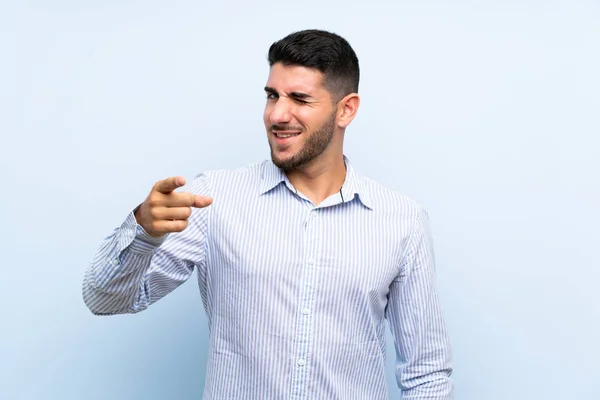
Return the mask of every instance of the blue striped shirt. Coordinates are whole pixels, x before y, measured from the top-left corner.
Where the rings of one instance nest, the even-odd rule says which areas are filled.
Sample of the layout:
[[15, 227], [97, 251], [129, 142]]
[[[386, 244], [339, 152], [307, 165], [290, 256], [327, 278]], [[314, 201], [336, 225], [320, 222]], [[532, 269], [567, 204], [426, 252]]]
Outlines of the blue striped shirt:
[[151, 237], [137, 224], [133, 213], [102, 243], [84, 277], [83, 298], [92, 313], [103, 315], [140, 312], [177, 288], [197, 269], [199, 287], [209, 326], [209, 346], [204, 399], [385, 399], [388, 395], [385, 376], [385, 334], [388, 321], [396, 345], [396, 377], [404, 399], [453, 399], [451, 349], [436, 289], [434, 252], [427, 214], [416, 202], [359, 175], [346, 158], [347, 169], [345, 181], [340, 191], [316, 206], [294, 188], [284, 173], [269, 160], [233, 170], [213, 170], [200, 174], [181, 190], [210, 196], [214, 199], [212, 206], [193, 210], [187, 230], [157, 238]]

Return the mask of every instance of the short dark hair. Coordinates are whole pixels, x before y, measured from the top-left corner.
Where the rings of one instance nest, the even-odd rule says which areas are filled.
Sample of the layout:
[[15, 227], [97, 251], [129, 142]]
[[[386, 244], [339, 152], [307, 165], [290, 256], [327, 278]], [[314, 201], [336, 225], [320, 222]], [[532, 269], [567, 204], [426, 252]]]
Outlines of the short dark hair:
[[358, 58], [347, 40], [334, 33], [313, 29], [299, 31], [292, 33], [271, 45], [268, 52], [268, 61], [271, 68], [276, 62], [285, 65], [294, 65], [317, 69], [324, 75], [324, 85], [330, 92], [336, 102], [348, 94], [358, 92], [359, 80], [360, 75]]

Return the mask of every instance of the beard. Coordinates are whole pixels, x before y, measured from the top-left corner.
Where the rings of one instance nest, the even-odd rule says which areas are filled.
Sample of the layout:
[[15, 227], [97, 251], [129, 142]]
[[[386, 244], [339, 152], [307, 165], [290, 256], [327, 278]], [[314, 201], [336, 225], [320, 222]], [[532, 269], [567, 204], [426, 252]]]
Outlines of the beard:
[[[274, 164], [285, 172], [304, 166], [308, 164], [322, 154], [327, 148], [331, 142], [334, 134], [336, 117], [336, 112], [334, 111], [329, 118], [321, 127], [308, 137], [300, 150], [288, 158], [278, 158], [273, 150], [273, 144], [269, 142], [271, 150], [271, 157]], [[285, 130], [286, 127], [278, 126], [278, 129]]]

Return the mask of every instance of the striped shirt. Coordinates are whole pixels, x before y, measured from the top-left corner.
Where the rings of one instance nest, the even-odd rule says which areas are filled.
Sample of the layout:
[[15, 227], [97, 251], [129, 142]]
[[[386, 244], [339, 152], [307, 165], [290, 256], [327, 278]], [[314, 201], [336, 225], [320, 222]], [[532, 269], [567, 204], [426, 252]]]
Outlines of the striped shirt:
[[209, 326], [209, 345], [204, 400], [231, 399], [386, 399], [388, 395], [385, 374], [385, 336], [387, 320], [395, 341], [397, 381], [404, 399], [453, 399], [451, 349], [436, 289], [434, 251], [426, 211], [414, 201], [359, 175], [346, 157], [347, 173], [340, 192], [332, 195], [316, 206], [293, 186], [282, 171], [269, 160], [233, 170], [211, 170], [200, 174], [181, 190], [209, 196], [214, 199], [212, 206], [193, 210], [187, 230], [157, 238], [150, 237], [136, 221], [133, 212], [103, 241], [84, 278], [83, 299], [94, 314], [103, 315], [139, 312], [177, 288], [197, 270], [199, 287]]

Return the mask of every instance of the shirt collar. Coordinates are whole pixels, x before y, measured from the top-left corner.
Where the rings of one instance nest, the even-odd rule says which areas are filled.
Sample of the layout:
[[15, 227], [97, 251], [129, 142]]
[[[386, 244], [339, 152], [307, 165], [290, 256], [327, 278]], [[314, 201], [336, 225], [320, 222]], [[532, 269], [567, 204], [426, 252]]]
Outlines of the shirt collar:
[[[341, 191], [344, 202], [349, 202], [356, 196], [363, 205], [372, 210], [372, 204], [370, 194], [367, 186], [364, 180], [357, 172], [352, 165], [348, 158], [344, 155], [344, 160], [346, 164], [346, 177], [343, 185]], [[283, 183], [292, 188], [292, 186], [284, 172], [270, 160], [266, 160], [262, 165], [260, 195], [265, 194], [280, 184]]]

